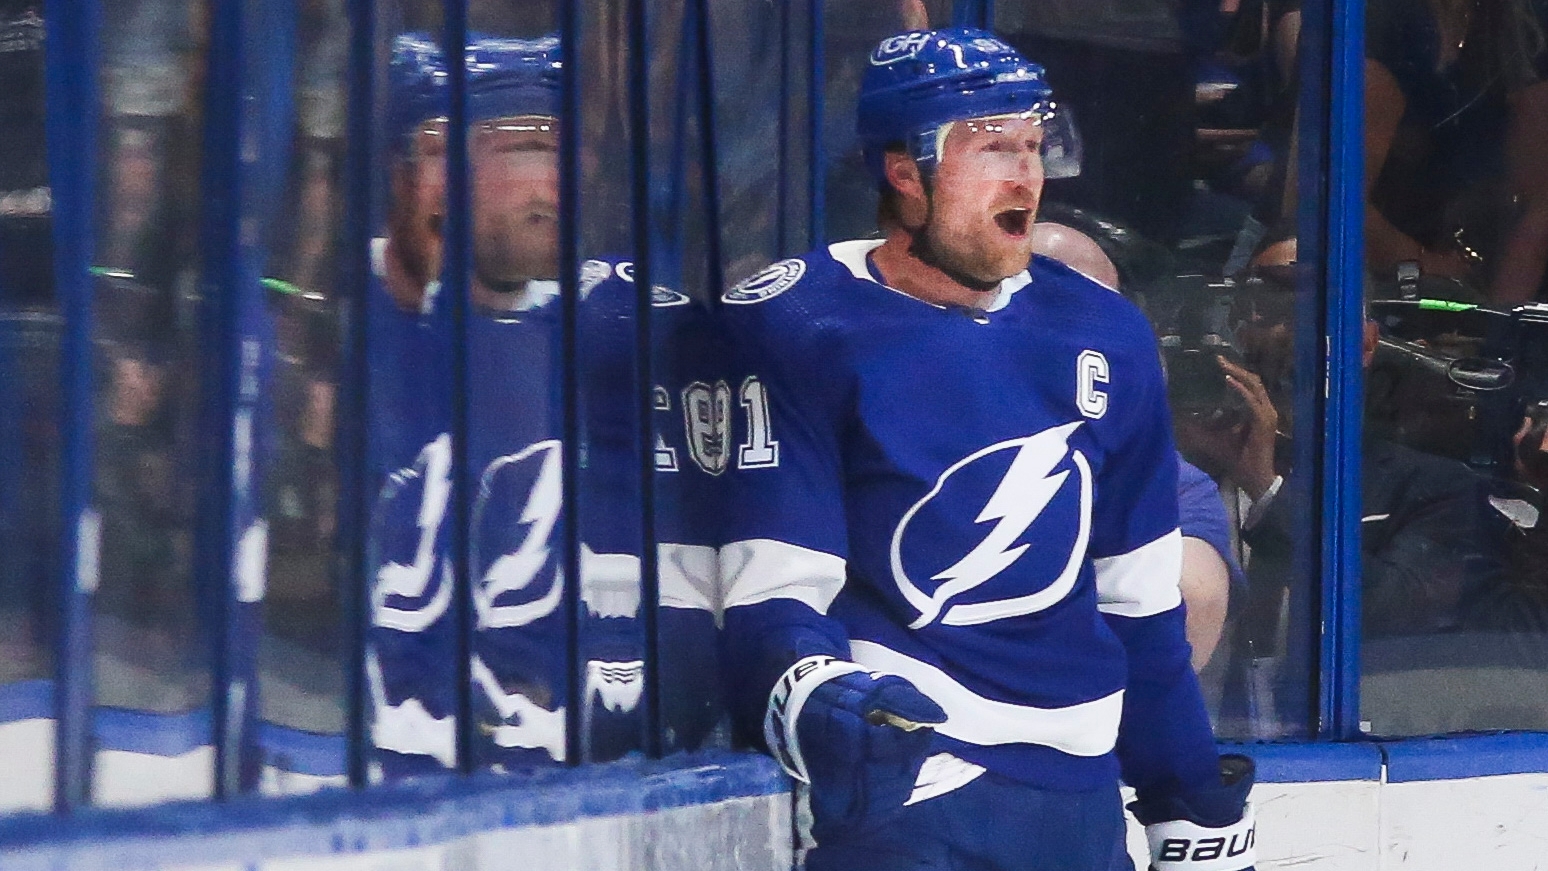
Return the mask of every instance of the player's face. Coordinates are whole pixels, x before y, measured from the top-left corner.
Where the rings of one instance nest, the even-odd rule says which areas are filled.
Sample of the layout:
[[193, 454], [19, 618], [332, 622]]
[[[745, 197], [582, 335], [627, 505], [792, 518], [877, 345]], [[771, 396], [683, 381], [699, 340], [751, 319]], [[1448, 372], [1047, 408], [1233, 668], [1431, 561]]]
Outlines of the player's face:
[[1025, 270], [1033, 252], [1033, 224], [1043, 186], [1043, 171], [1040, 153], [1044, 129], [1036, 118], [1007, 117], [956, 122], [945, 138], [936, 172], [925, 231], [936, 258], [959, 272], [985, 282], [997, 281]]
[[472, 178], [474, 271], [487, 283], [497, 284], [532, 279], [550, 279], [557, 276], [559, 159], [557, 125], [552, 118], [531, 116], [480, 123], [471, 128], [469, 147]]
[[393, 216], [389, 230], [394, 248], [417, 282], [422, 285], [437, 278], [440, 270], [441, 237], [444, 220], [446, 191], [446, 124], [443, 119], [423, 124], [414, 134], [407, 157], [395, 171], [392, 209]]
[[414, 172], [416, 182], [414, 186], [413, 209], [417, 218], [436, 233], [440, 232], [440, 220], [445, 208], [446, 166], [446, 123], [443, 119], [424, 124], [415, 135], [413, 147]]

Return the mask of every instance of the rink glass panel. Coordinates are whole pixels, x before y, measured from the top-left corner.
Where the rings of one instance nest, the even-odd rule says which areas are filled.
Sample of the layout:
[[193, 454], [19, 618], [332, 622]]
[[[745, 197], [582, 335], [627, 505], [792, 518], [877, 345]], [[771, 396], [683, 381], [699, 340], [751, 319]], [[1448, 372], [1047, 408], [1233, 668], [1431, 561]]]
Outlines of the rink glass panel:
[[[720, 107], [709, 90], [715, 76], [709, 42], [709, 4], [700, 0], [677, 0], [650, 7], [651, 58], [649, 79], [651, 196], [649, 200], [652, 282], [648, 337], [651, 479], [646, 509], [654, 548], [657, 597], [654, 686], [657, 702], [657, 748], [662, 754], [726, 744], [716, 645], [718, 597], [716, 507], [730, 422], [717, 414], [723, 397], [728, 414], [735, 401], [721, 374], [723, 353], [714, 341], [710, 308], [725, 283], [726, 243], [720, 198], [708, 145]], [[751, 221], [742, 256], [770, 243], [771, 211], [763, 222]], [[767, 196], [777, 196], [777, 186], [767, 189]]]
[[348, 593], [339, 583], [334, 561], [338, 523], [339, 476], [336, 439], [341, 367], [341, 312], [345, 303], [342, 261], [347, 88], [350, 30], [342, 0], [321, 0], [294, 6], [295, 49], [289, 72], [290, 100], [271, 164], [278, 176], [279, 205], [270, 215], [262, 242], [264, 314], [270, 320], [273, 340], [269, 387], [271, 412], [265, 423], [266, 465], [261, 509], [267, 532], [267, 577], [257, 656], [260, 725], [256, 740], [263, 794], [294, 794], [346, 783], [345, 710], [350, 630], [343, 616]]
[[1548, 526], [1540, 515], [1542, 488], [1548, 484], [1548, 405], [1548, 325], [1539, 306], [1548, 246], [1548, 188], [1543, 175], [1548, 66], [1542, 7], [1518, 0], [1487, 0], [1467, 9], [1371, 0], [1365, 8], [1367, 207], [1364, 230], [1372, 356], [1367, 368], [1362, 477], [1362, 629], [1361, 730], [1384, 737], [1473, 730], [1548, 728], [1548, 546]]
[[1104, 254], [1093, 263], [1057, 235], [1039, 248], [1092, 274], [1115, 266], [1118, 289], [1144, 310], [1160, 341], [1180, 456], [1208, 475], [1185, 470], [1179, 495], [1185, 541], [1185, 592], [1196, 665], [1219, 737], [1259, 740], [1311, 735], [1321, 609], [1314, 507], [1318, 480], [1321, 291], [1314, 270], [1295, 267], [1295, 235], [1319, 224], [1321, 191], [1297, 197], [1292, 131], [1298, 100], [1294, 27], [1300, 13], [1186, 16], [1173, 3], [1063, 4], [1028, 0], [1000, 0], [994, 11], [997, 34], [1045, 68], [1056, 104], [1074, 120], [1083, 152], [1079, 175], [1046, 182], [1038, 221], [1072, 228], [1095, 240]]
[[807, 247], [809, 180], [806, 104], [809, 15], [803, 3], [770, 4], [749, 0], [709, 3], [719, 207], [723, 278], [727, 286], [743, 280], [780, 258], [798, 253]]
[[445, 231], [448, 225], [450, 70], [461, 61], [461, 48], [444, 44], [444, 13], [439, 3], [402, 2], [377, 6], [373, 44], [370, 273], [364, 290], [366, 466], [361, 490], [367, 618], [362, 679], [368, 749], [365, 774], [369, 782], [434, 775], [456, 768], [459, 701], [455, 542], [458, 492], [454, 488], [455, 467], [453, 361], [454, 323], [448, 306]]
[[577, 214], [579, 276], [574, 329], [575, 428], [567, 448], [574, 453], [577, 478], [571, 516], [578, 529], [578, 589], [575, 682], [579, 695], [570, 706], [578, 736], [578, 761], [605, 761], [646, 747], [653, 698], [647, 683], [647, 652], [646, 549], [643, 407], [646, 371], [642, 364], [642, 318], [648, 317], [650, 288], [659, 282], [639, 221], [644, 207], [638, 198], [650, 133], [639, 115], [639, 101], [657, 59], [648, 35], [654, 5], [615, 0], [587, 0], [579, 5], [575, 68], [579, 91], [578, 146], [580, 150]]
[[0, 56], [0, 76], [12, 84], [0, 112], [8, 130], [4, 161], [0, 163], [0, 199], [9, 204], [0, 214], [0, 603], [0, 803], [0, 811], [46, 809], [52, 797], [54, 670], [53, 650], [57, 631], [57, 605], [52, 592], [57, 574], [60, 387], [58, 369], [61, 311], [53, 286], [49, 181], [45, 147], [43, 27], [40, 2], [0, 5], [0, 31], [16, 48]]
[[[467, 569], [471, 584], [470, 747], [472, 767], [499, 770], [570, 761], [566, 721], [578, 710], [570, 696], [574, 630], [567, 576], [569, 507], [566, 503], [566, 452], [576, 447], [566, 436], [563, 351], [565, 306], [560, 287], [561, 137], [569, 135], [559, 106], [560, 48], [557, 30], [557, 2], [469, 4], [466, 125], [467, 235], [466, 394], [460, 399], [465, 417], [468, 494]], [[541, 93], [514, 98], [503, 96], [516, 74], [530, 77], [525, 87]], [[627, 575], [622, 582], [638, 601], [638, 575]], [[546, 76], [540, 86], [529, 81], [532, 75]]]
[[212, 603], [194, 579], [202, 370], [199, 360], [202, 124], [209, 9], [199, 0], [137, 0], [116, 13], [101, 35], [100, 94], [95, 293], [95, 500], [101, 516], [100, 584], [94, 596], [92, 801], [111, 807], [208, 796], [212, 785], [211, 656], [220, 626], [206, 618]]

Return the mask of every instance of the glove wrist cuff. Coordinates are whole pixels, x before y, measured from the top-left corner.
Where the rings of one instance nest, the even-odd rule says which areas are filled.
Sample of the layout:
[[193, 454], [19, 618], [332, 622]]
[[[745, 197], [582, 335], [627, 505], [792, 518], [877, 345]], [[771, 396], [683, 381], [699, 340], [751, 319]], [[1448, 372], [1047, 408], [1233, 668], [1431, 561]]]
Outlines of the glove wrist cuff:
[[867, 671], [859, 665], [825, 655], [813, 655], [799, 660], [783, 673], [771, 691], [764, 720], [764, 736], [768, 748], [787, 773], [799, 782], [810, 783], [810, 779], [799, 744], [796, 728], [802, 709], [815, 688], [826, 681], [848, 674]]
[[1166, 821], [1145, 826], [1153, 871], [1240, 871], [1255, 867], [1255, 817], [1253, 805], [1247, 802], [1240, 821], [1229, 826], [1209, 828], [1187, 820]]

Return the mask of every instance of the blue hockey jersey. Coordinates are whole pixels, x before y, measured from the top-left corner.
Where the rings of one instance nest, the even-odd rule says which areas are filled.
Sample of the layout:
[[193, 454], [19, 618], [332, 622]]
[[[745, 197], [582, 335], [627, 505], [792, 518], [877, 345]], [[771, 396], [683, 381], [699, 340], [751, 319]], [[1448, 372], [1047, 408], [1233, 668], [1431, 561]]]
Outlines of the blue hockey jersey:
[[[580, 712], [583, 749], [590, 758], [610, 758], [640, 747], [644, 732], [643, 496], [637, 340], [640, 312], [629, 260], [593, 259], [581, 265], [577, 334], [578, 505], [563, 502], [564, 407], [561, 307], [557, 282], [530, 282], [510, 298], [508, 311], [472, 311], [466, 325], [467, 380], [468, 568], [472, 602], [471, 686], [473, 765], [507, 767], [566, 760], [566, 719]], [[386, 777], [412, 775], [454, 764], [458, 691], [451, 560], [455, 506], [448, 337], [431, 302], [422, 313], [401, 311], [376, 291], [370, 324], [373, 476], [379, 484], [370, 537], [373, 619], [367, 655], [374, 702], [372, 732]], [[713, 478], [691, 460], [675, 398], [706, 360], [694, 341], [709, 332], [703, 309], [676, 291], [656, 287], [651, 306], [655, 387], [656, 524], [663, 609], [658, 618], [663, 681], [660, 716], [669, 734], [667, 749], [698, 746], [713, 726], [714, 608], [713, 502], [703, 496]], [[564, 546], [569, 523], [579, 524], [581, 620], [577, 627], [564, 604]], [[581, 700], [570, 698], [571, 650], [580, 653]]]
[[1005, 282], [987, 311], [935, 306], [886, 286], [868, 257], [879, 241], [842, 242], [775, 265], [724, 294], [722, 315], [738, 368], [725, 516], [727, 542], [721, 552], [726, 654], [738, 728], [755, 741], [771, 686], [788, 666], [806, 655], [827, 654], [907, 678], [944, 708], [949, 720], [936, 729], [936, 749], [1015, 780], [1056, 789], [1091, 789], [1122, 775], [1142, 793], [1186, 791], [1218, 782], [1216, 753], [1183, 634], [1176, 466], [1155, 337], [1138, 311], [1121, 297], [1052, 260], [1036, 257], [1028, 271]]

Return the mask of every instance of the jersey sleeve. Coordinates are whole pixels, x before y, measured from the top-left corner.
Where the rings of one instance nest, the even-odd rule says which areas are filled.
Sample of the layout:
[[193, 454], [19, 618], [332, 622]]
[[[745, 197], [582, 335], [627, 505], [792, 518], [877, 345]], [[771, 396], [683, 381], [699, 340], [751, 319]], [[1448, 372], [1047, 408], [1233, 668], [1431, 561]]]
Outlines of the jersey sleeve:
[[1231, 584], [1239, 588], [1245, 586], [1246, 580], [1231, 544], [1231, 523], [1217, 485], [1206, 473], [1179, 458], [1179, 527], [1183, 538], [1196, 538], [1208, 544], [1220, 557], [1226, 565]]
[[1122, 441], [1098, 476], [1092, 547], [1100, 610], [1128, 654], [1128, 679], [1117, 747], [1123, 777], [1143, 798], [1184, 794], [1219, 785], [1219, 770], [1214, 740], [1184, 633], [1184, 610], [1180, 594], [1181, 536], [1179, 529], [1178, 469], [1158, 357], [1151, 339], [1150, 353], [1142, 353], [1121, 377], [1135, 385], [1135, 392], [1117, 394], [1107, 413], [1132, 415]]
[[733, 361], [730, 440], [724, 481], [723, 518], [724, 539], [719, 558], [724, 621], [722, 645], [731, 709], [739, 732], [753, 744], [761, 743], [761, 725], [770, 691], [782, 673], [802, 657], [821, 654], [850, 659], [848, 638], [841, 624], [825, 615], [846, 580], [847, 537], [840, 445], [849, 385], [823, 339], [799, 329], [782, 336], [765, 311], [727, 305], [723, 318]]

